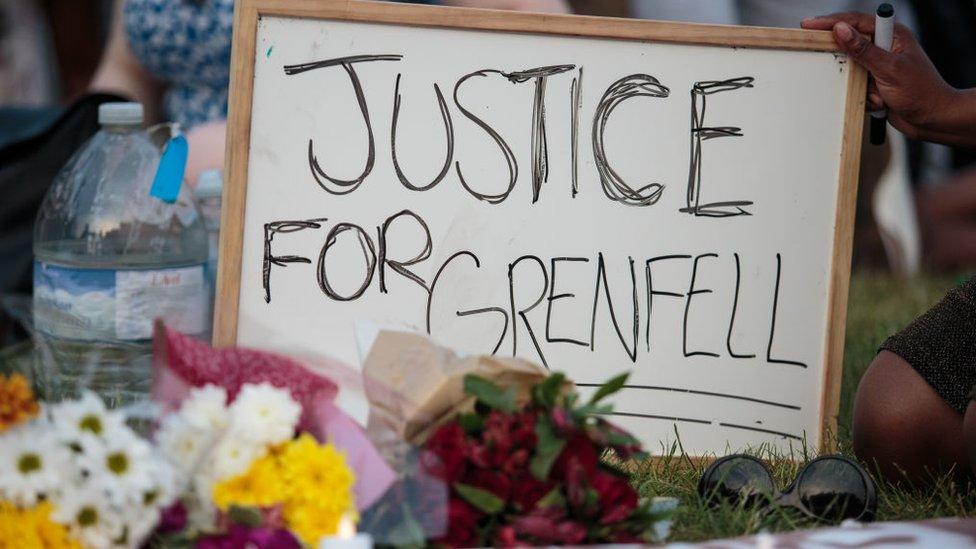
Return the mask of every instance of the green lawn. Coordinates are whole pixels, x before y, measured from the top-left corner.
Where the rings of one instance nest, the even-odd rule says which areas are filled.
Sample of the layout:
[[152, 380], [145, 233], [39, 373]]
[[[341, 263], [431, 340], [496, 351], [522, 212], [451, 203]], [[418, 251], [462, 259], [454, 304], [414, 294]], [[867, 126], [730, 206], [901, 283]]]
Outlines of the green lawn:
[[[849, 303], [838, 442], [843, 453], [853, 456], [850, 447], [850, 422], [853, 397], [858, 381], [884, 338], [902, 327], [941, 298], [947, 289], [960, 281], [954, 277], [929, 277], [907, 281], [897, 280], [883, 274], [861, 272], [853, 277]], [[776, 512], [764, 516], [753, 510], [728, 504], [713, 510], [696, 495], [696, 485], [703, 468], [675, 453], [662, 463], [641, 465], [637, 469], [634, 481], [644, 496], [675, 496], [682, 502], [676, 515], [671, 541], [695, 541], [812, 527], [818, 524], [781, 512]], [[975, 509], [976, 489], [959, 487], [947, 478], [936, 479], [934, 487], [917, 491], [906, 490], [879, 482], [879, 507], [878, 520], [895, 520], [968, 515]], [[791, 462], [778, 461], [773, 468], [780, 487], [784, 488], [795, 476], [799, 466]], [[769, 454], [761, 449], [756, 454], [769, 459]]]

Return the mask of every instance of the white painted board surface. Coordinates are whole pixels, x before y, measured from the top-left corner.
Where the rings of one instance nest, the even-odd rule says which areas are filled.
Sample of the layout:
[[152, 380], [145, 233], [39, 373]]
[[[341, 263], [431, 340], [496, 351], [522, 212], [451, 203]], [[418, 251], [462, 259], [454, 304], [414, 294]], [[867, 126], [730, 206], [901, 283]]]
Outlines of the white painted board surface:
[[[630, 387], [616, 398], [617, 422], [636, 433], [654, 453], [670, 446], [677, 432], [689, 454], [720, 453], [766, 442], [785, 450], [802, 442], [818, 446], [825, 361], [828, 300], [848, 66], [844, 57], [829, 53], [700, 46], [466, 30], [430, 29], [371, 23], [262, 17], [257, 33], [237, 344], [301, 354], [327, 354], [358, 365], [355, 326], [364, 323], [427, 331], [437, 340], [465, 352], [515, 354], [566, 372], [586, 389], [622, 371], [631, 370]], [[399, 105], [395, 145], [398, 167], [413, 187], [429, 186], [443, 170], [444, 176], [428, 190], [409, 190], [397, 175], [391, 152], [391, 127], [399, 80]], [[371, 128], [368, 132], [353, 81], [358, 82]], [[319, 62], [363, 55], [385, 57], [368, 61]], [[449, 160], [444, 118], [449, 115], [453, 148]], [[538, 67], [559, 67], [540, 86]], [[484, 127], [504, 140], [508, 155]], [[446, 115], [439, 106], [434, 84], [443, 96]], [[699, 81], [708, 95], [692, 93]]]

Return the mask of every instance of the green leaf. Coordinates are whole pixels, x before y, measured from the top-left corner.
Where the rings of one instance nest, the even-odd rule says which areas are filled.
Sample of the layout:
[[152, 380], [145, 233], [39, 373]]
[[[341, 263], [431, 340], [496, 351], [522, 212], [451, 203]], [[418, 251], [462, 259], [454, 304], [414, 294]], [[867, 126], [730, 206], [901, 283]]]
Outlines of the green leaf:
[[506, 390], [483, 378], [472, 374], [469, 374], [464, 377], [464, 392], [473, 396], [479, 401], [491, 408], [507, 412], [514, 412], [516, 409], [516, 392], [515, 388], [510, 388]]
[[550, 375], [540, 383], [533, 387], [533, 399], [537, 405], [547, 408], [553, 407], [556, 403], [557, 398], [565, 381], [565, 374], [557, 372]]
[[530, 463], [530, 471], [537, 480], [546, 480], [553, 465], [566, 444], [565, 440], [559, 437], [549, 419], [544, 415], [540, 415], [537, 421], [535, 429], [537, 440], [536, 453]]
[[590, 403], [579, 407], [573, 411], [574, 415], [581, 418], [590, 416], [603, 415], [608, 415], [612, 413], [614, 407], [610, 404], [598, 404]]
[[259, 527], [263, 521], [263, 517], [258, 509], [251, 507], [232, 505], [229, 509], [228, 516], [233, 523], [253, 528]]
[[630, 374], [628, 371], [607, 381], [594, 393], [589, 402], [593, 404], [598, 402], [604, 398], [617, 392], [623, 388]]
[[536, 502], [536, 506], [541, 509], [555, 507], [564, 508], [566, 504], [566, 501], [560, 486], [556, 486]]
[[461, 483], [454, 483], [454, 488], [463, 499], [480, 510], [490, 515], [498, 513], [504, 509], [505, 503], [502, 499], [488, 491], [469, 485]]
[[628, 433], [615, 430], [605, 429], [604, 431], [608, 438], [610, 445], [614, 446], [633, 445], [638, 445], [641, 443], [637, 439]]
[[461, 427], [466, 433], [471, 434], [476, 433], [482, 430], [484, 426], [484, 420], [480, 415], [473, 413], [469, 413], [467, 414], [460, 414], [458, 417], [458, 422]]

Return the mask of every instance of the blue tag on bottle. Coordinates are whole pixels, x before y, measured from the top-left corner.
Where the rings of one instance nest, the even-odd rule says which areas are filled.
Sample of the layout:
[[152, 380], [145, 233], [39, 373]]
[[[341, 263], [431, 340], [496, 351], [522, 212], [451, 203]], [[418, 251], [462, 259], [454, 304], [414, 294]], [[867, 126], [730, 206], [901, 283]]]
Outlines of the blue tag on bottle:
[[169, 140], [161, 157], [157, 171], [149, 194], [168, 203], [175, 203], [182, 185], [188, 153], [188, 145], [184, 136], [178, 135]]

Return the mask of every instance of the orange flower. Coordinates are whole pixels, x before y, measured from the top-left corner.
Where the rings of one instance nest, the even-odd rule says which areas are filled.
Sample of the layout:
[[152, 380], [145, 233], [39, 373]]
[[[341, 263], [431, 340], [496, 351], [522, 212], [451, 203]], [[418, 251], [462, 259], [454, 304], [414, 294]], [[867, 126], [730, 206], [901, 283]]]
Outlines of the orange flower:
[[0, 374], [0, 432], [4, 431], [10, 427], [24, 422], [36, 416], [39, 412], [39, 406], [27, 380], [23, 375], [13, 374], [7, 377]]

